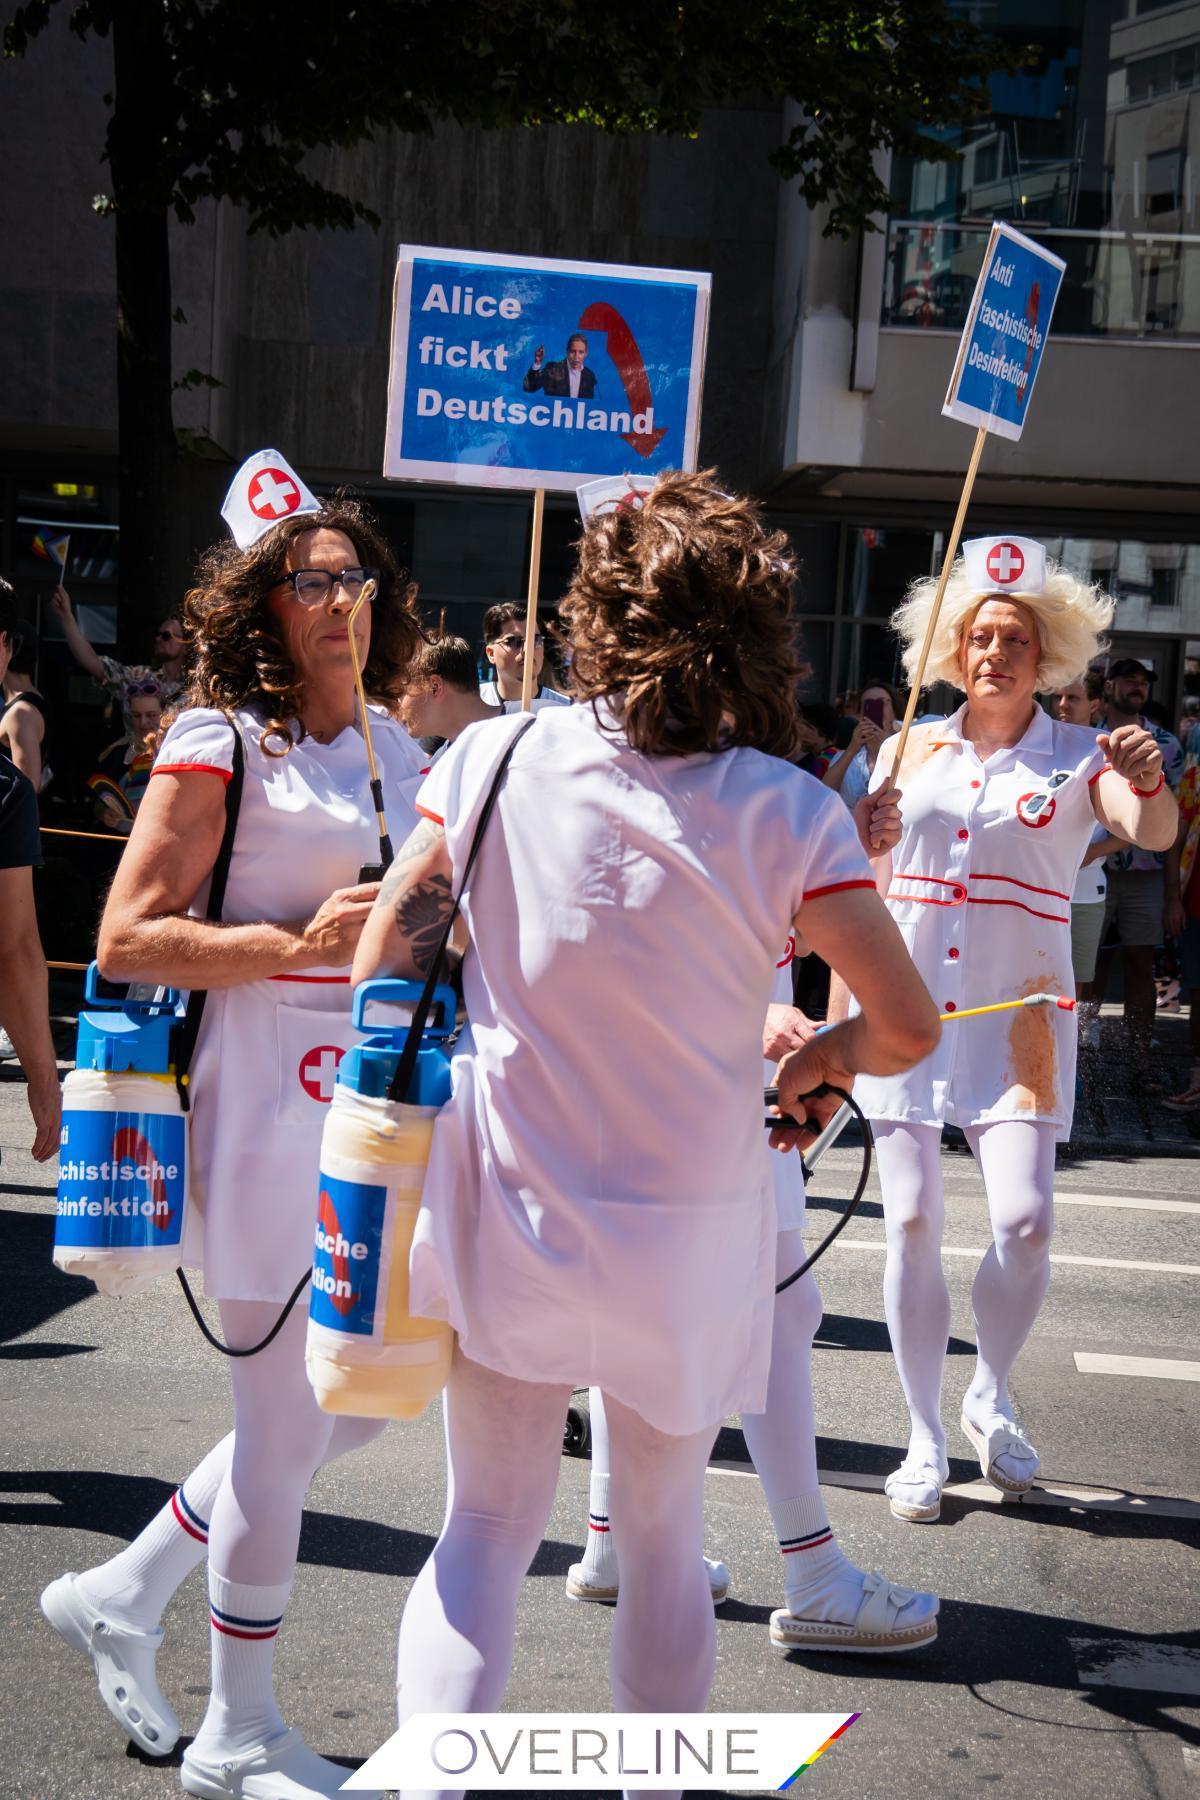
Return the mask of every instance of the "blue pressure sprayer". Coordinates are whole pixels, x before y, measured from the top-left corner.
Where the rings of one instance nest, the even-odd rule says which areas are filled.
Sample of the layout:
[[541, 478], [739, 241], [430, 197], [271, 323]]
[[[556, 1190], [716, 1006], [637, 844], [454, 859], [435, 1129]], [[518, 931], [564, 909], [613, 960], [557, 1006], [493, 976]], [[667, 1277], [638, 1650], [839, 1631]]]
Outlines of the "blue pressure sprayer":
[[172, 1066], [172, 1032], [177, 1023], [178, 994], [160, 988], [153, 999], [108, 998], [101, 993], [98, 967], [94, 961], [86, 972], [83, 1010], [78, 1020], [75, 1068], [65, 1077], [53, 1262], [64, 1272], [89, 1277], [106, 1296], [131, 1296], [180, 1265], [187, 1196], [185, 1120]]
[[408, 1045], [409, 1025], [375, 1029], [366, 1023], [367, 1008], [376, 1003], [415, 1008], [422, 998], [422, 984], [378, 978], [361, 984], [354, 993], [351, 1022], [368, 1036], [343, 1056], [322, 1138], [306, 1365], [318, 1403], [331, 1413], [406, 1419], [416, 1418], [447, 1383], [454, 1336], [449, 1324], [409, 1316], [408, 1260], [437, 1113], [451, 1095], [450, 1064], [444, 1045], [455, 1026], [456, 998], [449, 986], [437, 986], [402, 1099], [389, 1098]]

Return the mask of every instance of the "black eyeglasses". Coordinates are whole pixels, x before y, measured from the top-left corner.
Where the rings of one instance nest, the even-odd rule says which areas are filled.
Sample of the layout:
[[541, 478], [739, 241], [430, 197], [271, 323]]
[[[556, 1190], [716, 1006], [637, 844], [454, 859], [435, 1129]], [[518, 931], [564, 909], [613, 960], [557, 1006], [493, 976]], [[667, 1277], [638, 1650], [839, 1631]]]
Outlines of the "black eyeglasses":
[[[523, 635], [515, 634], [508, 634], [493, 641], [512, 651], [523, 649], [525, 640]], [[533, 643], [536, 648], [544, 643], [543, 635], [539, 632], [534, 635]]]
[[181, 634], [164, 628], [159, 628], [154, 635], [155, 641], [163, 640], [184, 642], [184, 640]]
[[325, 603], [335, 587], [340, 585], [350, 600], [356, 600], [369, 580], [378, 580], [379, 570], [356, 566], [343, 569], [335, 574], [325, 570], [315, 569], [302, 569], [281, 575], [278, 584], [291, 586], [297, 600], [304, 606], [315, 606]]

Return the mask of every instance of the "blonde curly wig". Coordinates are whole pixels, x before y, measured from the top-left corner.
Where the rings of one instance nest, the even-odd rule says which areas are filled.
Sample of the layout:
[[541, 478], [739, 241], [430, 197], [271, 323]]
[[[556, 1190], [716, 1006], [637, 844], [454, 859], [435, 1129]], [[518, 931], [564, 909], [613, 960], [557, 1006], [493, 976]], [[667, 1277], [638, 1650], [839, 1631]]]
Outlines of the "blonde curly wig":
[[[1003, 598], [1027, 608], [1036, 622], [1040, 648], [1035, 688], [1040, 692], [1055, 690], [1082, 676], [1090, 661], [1106, 648], [1102, 635], [1111, 622], [1116, 602], [1096, 585], [1081, 582], [1063, 566], [1047, 559], [1045, 587], [1038, 593], [1008, 593], [980, 592], [968, 579], [961, 556], [952, 567], [923, 678], [925, 686], [941, 681], [962, 688], [961, 651], [963, 636], [978, 609], [989, 598]], [[917, 579], [893, 616], [892, 627], [904, 645], [902, 661], [910, 680], [914, 679], [938, 584], [936, 577]]]

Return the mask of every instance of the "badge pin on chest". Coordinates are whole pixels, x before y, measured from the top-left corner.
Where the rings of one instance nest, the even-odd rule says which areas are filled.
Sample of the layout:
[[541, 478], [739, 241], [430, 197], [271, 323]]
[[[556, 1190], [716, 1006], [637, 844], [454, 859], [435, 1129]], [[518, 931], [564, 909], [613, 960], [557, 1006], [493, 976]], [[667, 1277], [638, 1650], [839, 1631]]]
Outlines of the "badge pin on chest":
[[1054, 771], [1041, 789], [1022, 794], [1016, 803], [1015, 810], [1018, 821], [1031, 828], [1041, 828], [1049, 824], [1054, 816], [1056, 808], [1055, 791], [1070, 779], [1071, 771]]

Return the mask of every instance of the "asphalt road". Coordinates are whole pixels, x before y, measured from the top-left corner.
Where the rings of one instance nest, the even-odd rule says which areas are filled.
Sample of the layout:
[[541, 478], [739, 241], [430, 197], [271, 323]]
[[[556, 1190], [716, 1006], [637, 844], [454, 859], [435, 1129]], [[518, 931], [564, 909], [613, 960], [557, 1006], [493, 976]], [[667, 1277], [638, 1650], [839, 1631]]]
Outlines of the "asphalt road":
[[[731, 1565], [733, 1597], [720, 1613], [713, 1709], [861, 1711], [863, 1718], [804, 1778], [814, 1792], [911, 1800], [992, 1792], [1096, 1800], [1200, 1797], [1200, 1317], [1200, 1163], [1161, 1157], [1073, 1163], [1062, 1168], [1051, 1292], [1013, 1383], [1024, 1422], [1043, 1455], [1042, 1489], [1023, 1504], [1000, 1506], [953, 1428], [953, 1488], [934, 1527], [892, 1522], [880, 1489], [904, 1439], [904, 1415], [881, 1315], [881, 1226], [876, 1188], [820, 1269], [827, 1311], [815, 1363], [819, 1446], [829, 1512], [845, 1549], [861, 1563], [943, 1595], [941, 1638], [931, 1651], [909, 1659], [781, 1658], [767, 1645], [767, 1618], [782, 1596], [769, 1518], [734, 1422], [720, 1435], [708, 1481], [708, 1548]], [[0, 1071], [0, 1246], [6, 1293], [0, 1316], [0, 1388], [7, 1470], [0, 1478], [1, 1800], [120, 1800], [180, 1792], [173, 1771], [129, 1752], [96, 1697], [86, 1668], [41, 1621], [36, 1596], [50, 1578], [104, 1558], [133, 1534], [230, 1423], [225, 1372], [194, 1328], [172, 1283], [130, 1303], [110, 1302], [51, 1268], [53, 1177], [14, 1148], [28, 1141], [19, 1085], [10, 1064]], [[394, 1633], [405, 1594], [438, 1529], [444, 1496], [438, 1409], [319, 1475], [310, 1495], [297, 1586], [276, 1656], [282, 1707], [314, 1747], [353, 1766], [391, 1734]], [[562, 1579], [583, 1540], [588, 1464], [564, 1458], [557, 1507], [523, 1595], [510, 1709], [606, 1710], [609, 1613], [565, 1602]], [[981, 1189], [968, 1156], [948, 1153], [947, 1271], [955, 1310], [944, 1407], [953, 1424], [970, 1369], [970, 1279], [986, 1233]], [[202, 1571], [194, 1572], [169, 1609], [159, 1673], [189, 1733], [204, 1712], [208, 1638]], [[827, 1228], [853, 1184], [854, 1153], [835, 1151], [820, 1170], [809, 1215], [814, 1234]], [[1077, 1357], [1139, 1358], [1092, 1372]]]

